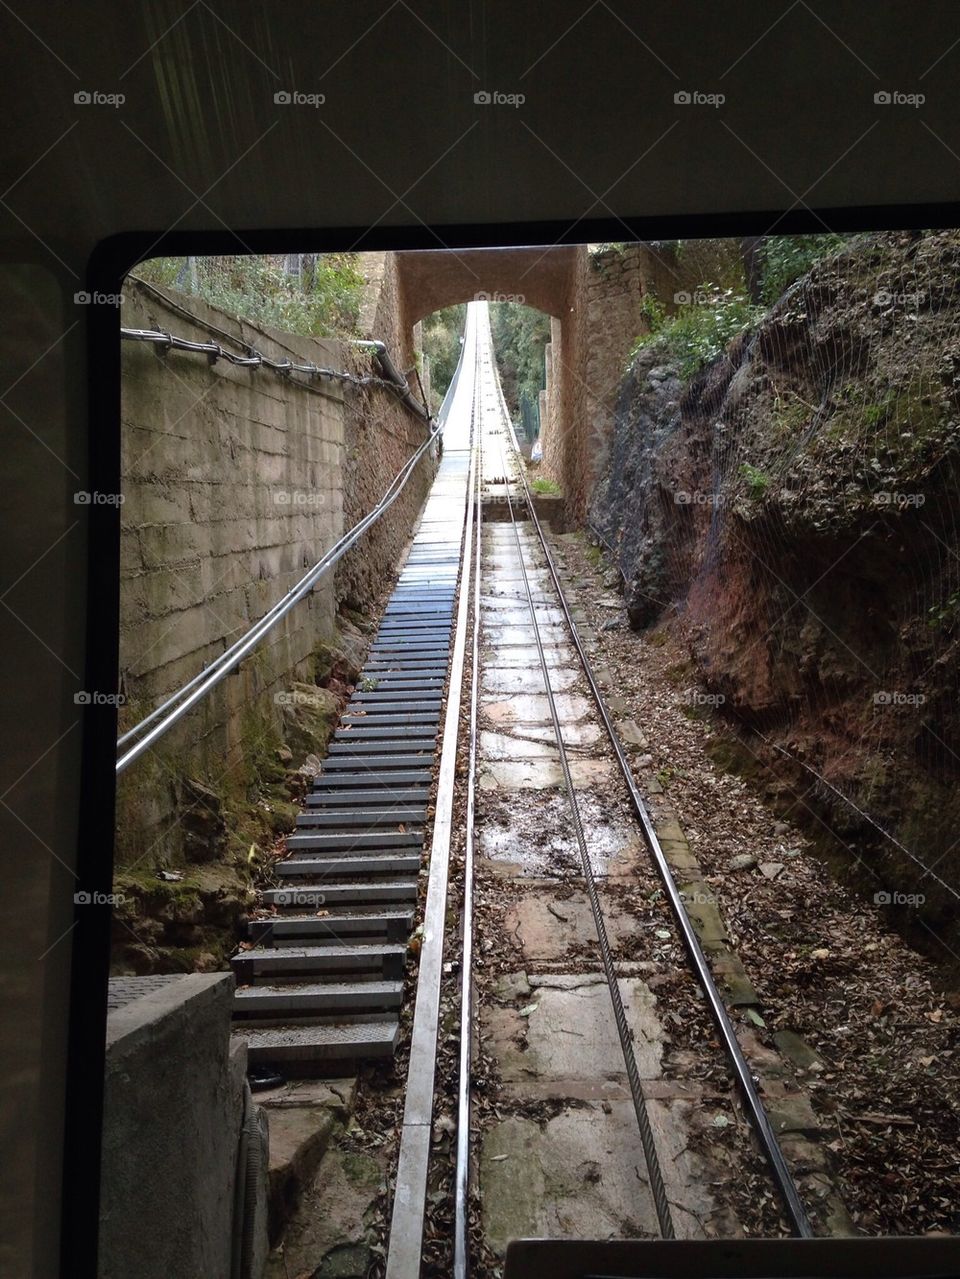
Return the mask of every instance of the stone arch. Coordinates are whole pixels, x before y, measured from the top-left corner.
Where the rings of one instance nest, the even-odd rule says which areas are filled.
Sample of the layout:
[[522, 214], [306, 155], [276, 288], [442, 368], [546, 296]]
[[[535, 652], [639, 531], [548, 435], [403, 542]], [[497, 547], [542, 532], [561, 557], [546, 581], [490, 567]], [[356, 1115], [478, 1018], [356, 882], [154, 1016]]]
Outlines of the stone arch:
[[371, 293], [360, 326], [400, 353], [406, 368], [414, 363], [414, 328], [423, 318], [442, 308], [482, 296], [520, 301], [551, 316], [551, 340], [547, 350], [546, 391], [541, 400], [541, 431], [544, 472], [562, 487], [571, 516], [584, 520], [594, 485], [603, 468], [611, 435], [617, 392], [633, 340], [646, 328], [642, 299], [650, 292], [672, 310], [677, 287], [690, 287], [667, 245], [572, 246], [401, 251], [382, 254], [371, 272]]
[[545, 451], [544, 467], [574, 501], [574, 506], [581, 506], [578, 483], [570, 484], [578, 469], [573, 460], [581, 451], [577, 437], [577, 408], [586, 359], [582, 343], [583, 328], [578, 304], [580, 284], [587, 258], [586, 246], [543, 247], [400, 252], [393, 254], [405, 358], [412, 359], [414, 326], [425, 317], [448, 306], [480, 298], [517, 301], [547, 314], [551, 320], [551, 340], [546, 353], [546, 390], [541, 396], [541, 430]]

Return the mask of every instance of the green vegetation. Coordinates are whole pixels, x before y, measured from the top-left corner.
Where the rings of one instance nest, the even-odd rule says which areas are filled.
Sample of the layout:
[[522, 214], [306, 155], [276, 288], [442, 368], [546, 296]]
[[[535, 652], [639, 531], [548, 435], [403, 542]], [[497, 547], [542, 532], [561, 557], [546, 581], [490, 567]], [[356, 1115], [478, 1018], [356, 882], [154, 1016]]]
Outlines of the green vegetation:
[[801, 236], [767, 236], [762, 239], [758, 248], [760, 263], [760, 290], [762, 301], [769, 306], [775, 304], [785, 291], [821, 259], [833, 255], [850, 242], [852, 236], [832, 233]]
[[422, 332], [423, 352], [430, 362], [431, 394], [434, 412], [439, 408], [452, 380], [460, 356], [460, 340], [464, 329], [466, 314], [466, 303], [459, 303], [435, 312], [423, 321]]
[[740, 468], [740, 473], [746, 482], [749, 495], [754, 501], [759, 501], [764, 497], [771, 483], [771, 477], [763, 471], [748, 463], [743, 463]]
[[222, 256], [205, 258], [155, 258], [139, 265], [131, 275], [147, 282], [188, 292], [236, 317], [292, 333], [320, 337], [356, 335], [365, 281], [359, 266], [360, 255], [353, 253], [335, 253], [323, 255]]
[[544, 349], [550, 339], [550, 318], [542, 312], [518, 303], [499, 302], [490, 304], [491, 327], [497, 363], [505, 400], [515, 424], [520, 423], [524, 401], [531, 408], [538, 404], [540, 390], [545, 386]]
[[630, 359], [653, 340], [660, 340], [671, 357], [679, 364], [681, 375], [687, 380], [720, 355], [731, 340], [753, 324], [762, 312], [743, 295], [731, 289], [721, 289], [706, 285], [694, 295], [695, 300], [679, 307], [674, 314], [667, 316], [659, 303], [645, 301], [646, 315], [651, 330], [638, 338], [631, 352]]
[[928, 616], [927, 625], [932, 628], [939, 629], [952, 629], [956, 624], [960, 611], [960, 591], [955, 591], [940, 603], [932, 606], [927, 610]]
[[545, 477], [537, 476], [530, 482], [530, 486], [533, 491], [541, 494], [556, 495], [561, 492], [560, 486], [553, 481]]
[[654, 340], [660, 341], [687, 381], [721, 355], [731, 340], [754, 326], [791, 285], [821, 260], [842, 250], [854, 237], [830, 233], [805, 236], [765, 236], [753, 242], [749, 254], [744, 241], [698, 241], [676, 245], [676, 263], [683, 264], [687, 279], [700, 266], [717, 278], [707, 279], [675, 311], [668, 313], [666, 303], [648, 293], [640, 305], [647, 330], [636, 339], [629, 360]]

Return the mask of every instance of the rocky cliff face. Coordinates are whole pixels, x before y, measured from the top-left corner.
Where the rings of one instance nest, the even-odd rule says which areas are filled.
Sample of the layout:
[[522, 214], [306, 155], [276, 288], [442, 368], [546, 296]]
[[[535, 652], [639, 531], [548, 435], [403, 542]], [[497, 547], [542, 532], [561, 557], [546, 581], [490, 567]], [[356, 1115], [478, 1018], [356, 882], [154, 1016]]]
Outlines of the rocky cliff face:
[[806, 803], [861, 855], [865, 847], [891, 892], [924, 895], [927, 920], [953, 918], [960, 873], [956, 834], [960, 820], [960, 713], [957, 700], [960, 633], [960, 546], [957, 445], [960, 438], [960, 235], [884, 234], [858, 241], [802, 278], [755, 327], [732, 342], [722, 357], [684, 385], [665, 341], [643, 348], [621, 386], [609, 471], [593, 497], [592, 523], [615, 549], [627, 579], [627, 603], [635, 627], [669, 619], [683, 630], [703, 679], [740, 723], [821, 776], [805, 776]]

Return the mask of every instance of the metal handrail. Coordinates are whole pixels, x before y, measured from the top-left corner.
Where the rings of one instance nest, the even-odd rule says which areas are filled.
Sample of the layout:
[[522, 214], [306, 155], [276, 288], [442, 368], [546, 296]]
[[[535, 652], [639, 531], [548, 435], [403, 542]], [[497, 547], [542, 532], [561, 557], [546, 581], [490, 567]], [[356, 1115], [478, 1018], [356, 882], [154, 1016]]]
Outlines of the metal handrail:
[[[326, 553], [291, 590], [228, 649], [119, 739], [118, 748], [135, 737], [141, 739], [117, 760], [116, 770], [119, 774], [152, 745], [246, 656], [259, 641], [317, 582], [393, 504], [405, 486], [415, 466], [443, 430], [443, 422], [438, 420], [434, 428], [398, 474], [374, 508], [365, 516]], [[149, 725], [160, 719], [158, 723], [141, 737]]]

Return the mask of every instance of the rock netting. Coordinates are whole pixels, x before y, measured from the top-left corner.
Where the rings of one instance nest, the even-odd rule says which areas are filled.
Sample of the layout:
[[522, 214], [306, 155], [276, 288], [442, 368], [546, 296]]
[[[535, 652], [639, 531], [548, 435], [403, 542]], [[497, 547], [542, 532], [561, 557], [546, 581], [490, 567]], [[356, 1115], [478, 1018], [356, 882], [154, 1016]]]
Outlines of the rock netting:
[[[592, 518], [626, 576], [626, 602], [635, 627], [676, 616], [711, 699], [762, 736], [752, 748], [786, 750], [805, 779], [808, 806], [846, 843], [853, 842], [882, 869], [892, 892], [920, 898], [928, 921], [954, 919], [960, 861], [956, 847], [960, 737], [958, 702], [957, 444], [960, 428], [960, 237], [952, 233], [864, 236], [802, 277], [759, 323], [686, 384], [661, 341], [642, 348], [621, 386], [610, 462], [592, 503]], [[917, 850], [937, 874], [928, 876], [906, 850]], [[873, 821], [895, 836], [884, 839]]]

